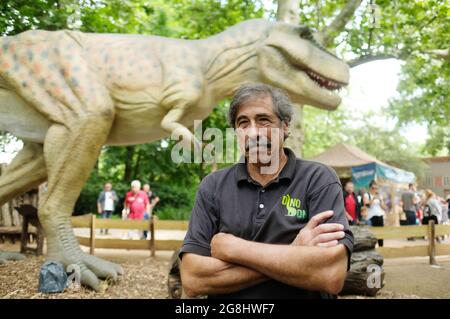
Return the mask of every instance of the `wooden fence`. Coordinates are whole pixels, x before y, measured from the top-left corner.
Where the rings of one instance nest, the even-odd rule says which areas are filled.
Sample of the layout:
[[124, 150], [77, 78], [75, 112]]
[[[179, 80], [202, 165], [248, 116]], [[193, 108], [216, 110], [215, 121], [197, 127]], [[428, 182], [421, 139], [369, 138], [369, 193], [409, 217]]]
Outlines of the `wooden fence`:
[[[181, 247], [182, 240], [155, 240], [155, 233], [159, 230], [179, 230], [186, 231], [188, 227], [188, 221], [170, 220], [160, 220], [138, 221], [129, 220], [97, 219], [95, 215], [90, 214], [81, 216], [72, 217], [72, 224], [74, 228], [90, 228], [90, 237], [77, 237], [81, 245], [90, 247], [91, 254], [95, 254], [95, 248], [138, 249], [151, 251], [151, 255], [154, 256], [156, 250], [175, 250]], [[378, 247], [376, 250], [385, 258], [411, 257], [420, 256], [430, 256], [430, 263], [435, 263], [435, 256], [444, 255], [450, 255], [450, 244], [442, 244], [436, 243], [435, 237], [439, 236], [450, 235], [450, 225], [435, 225], [433, 221], [428, 225], [371, 227], [370, 229], [378, 239], [397, 239], [418, 238], [426, 237], [428, 240], [428, 245], [419, 245], [396, 247]], [[101, 229], [148, 230], [151, 236], [151, 240], [139, 240], [96, 238], [96, 229]]]
[[442, 255], [450, 255], [450, 244], [444, 244], [436, 243], [436, 237], [450, 235], [450, 225], [434, 224], [433, 220], [427, 225], [397, 226], [371, 227], [371, 232], [379, 239], [397, 239], [418, 238], [422, 238], [426, 237], [428, 240], [428, 245], [416, 245], [397, 247], [378, 247], [377, 250], [383, 257], [388, 258], [410, 257], [423, 256], [429, 256], [431, 264], [435, 264], [435, 256]]
[[[87, 215], [72, 217], [72, 224], [73, 228], [90, 228], [90, 236], [86, 237], [76, 236], [81, 245], [90, 247], [90, 253], [95, 254], [95, 248], [137, 249], [144, 250], [150, 250], [153, 257], [155, 254], [155, 250], [175, 250], [181, 247], [182, 240], [155, 240], [155, 231], [162, 230], [187, 230], [188, 225], [188, 221], [160, 220], [142, 220], [144, 221], [133, 220], [97, 219], [95, 214], [87, 214]], [[149, 230], [151, 239], [149, 240], [137, 240], [110, 238], [96, 238], [96, 229], [112, 229], [135, 230]]]

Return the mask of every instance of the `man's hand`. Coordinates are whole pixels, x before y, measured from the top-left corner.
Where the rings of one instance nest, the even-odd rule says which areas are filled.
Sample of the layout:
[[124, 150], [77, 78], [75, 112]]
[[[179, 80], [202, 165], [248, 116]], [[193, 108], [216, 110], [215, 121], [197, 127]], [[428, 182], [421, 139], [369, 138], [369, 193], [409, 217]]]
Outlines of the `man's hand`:
[[212, 257], [226, 261], [232, 256], [234, 249], [238, 243], [241, 239], [231, 234], [223, 233], [218, 233], [214, 235], [211, 241], [211, 255]]
[[309, 246], [332, 247], [338, 245], [338, 240], [345, 237], [344, 228], [343, 224], [333, 223], [325, 224], [321, 224], [321, 222], [329, 218], [333, 215], [333, 211], [329, 210], [318, 214], [314, 216], [300, 232], [291, 244], [297, 246]]

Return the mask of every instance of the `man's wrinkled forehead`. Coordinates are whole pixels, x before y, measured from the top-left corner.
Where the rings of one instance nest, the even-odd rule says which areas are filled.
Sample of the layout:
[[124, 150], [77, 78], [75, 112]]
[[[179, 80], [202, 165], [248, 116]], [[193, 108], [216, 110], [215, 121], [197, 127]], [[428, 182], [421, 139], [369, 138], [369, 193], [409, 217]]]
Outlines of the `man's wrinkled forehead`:
[[262, 93], [248, 98], [240, 104], [237, 110], [236, 119], [237, 124], [238, 119], [244, 117], [251, 117], [249, 116], [255, 117], [263, 115], [269, 115], [276, 116], [274, 110], [273, 103], [272, 99], [270, 95], [266, 93]]

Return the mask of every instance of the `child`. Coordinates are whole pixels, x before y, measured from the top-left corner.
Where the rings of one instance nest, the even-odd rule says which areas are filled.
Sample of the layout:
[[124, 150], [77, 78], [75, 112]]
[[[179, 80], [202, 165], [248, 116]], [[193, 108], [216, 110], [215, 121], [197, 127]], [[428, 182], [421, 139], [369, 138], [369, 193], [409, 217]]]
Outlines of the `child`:
[[364, 207], [361, 207], [361, 219], [359, 223], [359, 224], [371, 226], [371, 222], [370, 219], [367, 219], [368, 213], [368, 208], [366, 206], [362, 206]]

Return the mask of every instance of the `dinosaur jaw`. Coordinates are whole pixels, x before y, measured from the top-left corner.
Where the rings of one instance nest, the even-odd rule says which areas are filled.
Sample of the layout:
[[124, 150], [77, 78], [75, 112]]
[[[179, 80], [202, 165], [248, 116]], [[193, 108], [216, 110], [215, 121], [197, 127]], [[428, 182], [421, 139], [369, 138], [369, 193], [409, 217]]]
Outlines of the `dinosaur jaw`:
[[340, 90], [342, 87], [346, 85], [345, 83], [341, 83], [337, 81], [328, 78], [310, 69], [305, 68], [305, 69], [301, 70], [306, 73], [311, 80], [313, 81], [319, 86], [324, 89], [330, 90], [332, 91], [336, 90]]
[[[260, 56], [260, 69], [265, 80], [271, 84], [281, 87], [287, 91], [293, 101], [299, 104], [306, 104], [330, 110], [337, 108], [341, 101], [338, 91], [348, 83], [349, 73], [347, 65], [341, 61], [327, 53], [320, 50], [315, 50], [307, 55], [299, 56], [291, 54], [290, 50], [277, 46], [270, 45], [263, 48], [263, 52]], [[309, 63], [303, 62], [309, 59], [314, 61], [314, 63]], [[316, 57], [313, 53], [317, 53]]]

